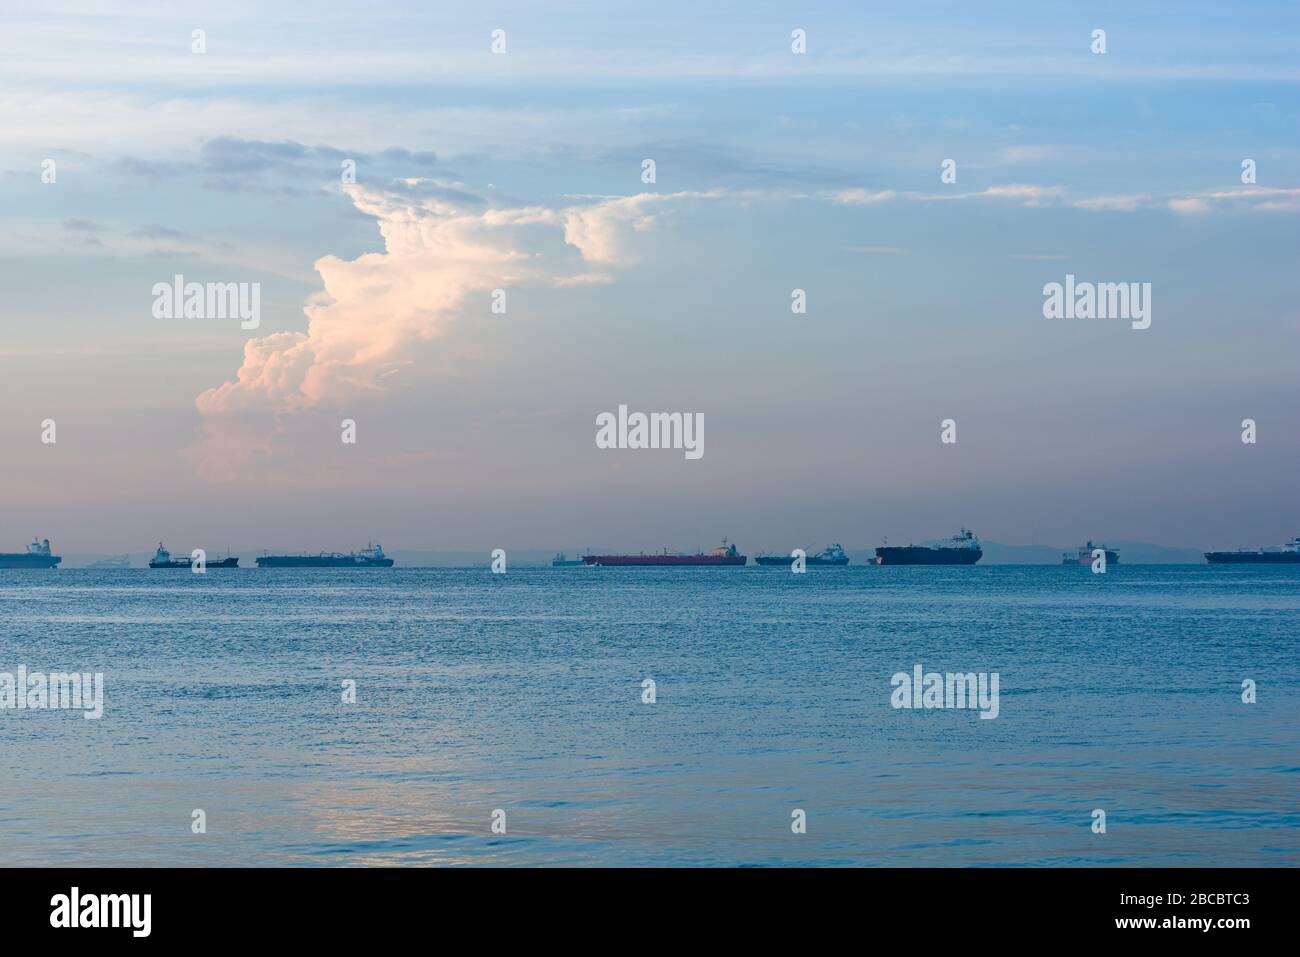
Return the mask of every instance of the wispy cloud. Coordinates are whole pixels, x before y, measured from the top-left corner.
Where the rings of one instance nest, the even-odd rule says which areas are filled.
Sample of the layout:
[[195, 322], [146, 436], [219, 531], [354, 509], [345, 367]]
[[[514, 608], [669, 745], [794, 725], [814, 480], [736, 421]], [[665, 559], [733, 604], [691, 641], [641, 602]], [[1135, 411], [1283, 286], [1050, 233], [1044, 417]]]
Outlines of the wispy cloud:
[[1135, 195], [1118, 195], [1105, 195], [1072, 200], [1071, 205], [1079, 209], [1098, 210], [1131, 211], [1151, 204], [1151, 197], [1145, 194]]
[[830, 197], [834, 202], [845, 205], [872, 205], [889, 201], [895, 199], [898, 194], [892, 190], [883, 190], [873, 191], [860, 188], [850, 188], [831, 193]]

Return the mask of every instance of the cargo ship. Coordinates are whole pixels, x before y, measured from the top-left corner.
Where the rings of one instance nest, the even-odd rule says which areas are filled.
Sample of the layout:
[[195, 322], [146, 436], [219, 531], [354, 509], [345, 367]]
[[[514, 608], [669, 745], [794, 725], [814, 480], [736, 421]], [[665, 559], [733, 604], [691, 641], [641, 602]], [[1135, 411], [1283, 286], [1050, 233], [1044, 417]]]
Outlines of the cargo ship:
[[377, 542], [358, 552], [348, 553], [320, 553], [316, 555], [263, 555], [256, 558], [256, 563], [260, 567], [361, 568], [384, 567], [393, 567], [394, 560], [385, 556], [381, 546]]
[[936, 546], [883, 546], [875, 549], [877, 565], [974, 565], [983, 555], [978, 538], [969, 530], [962, 528], [959, 534]]
[[19, 553], [0, 553], [0, 569], [55, 568], [62, 561], [61, 556], [52, 555], [49, 540], [35, 540], [27, 546], [25, 552]]
[[1093, 553], [1094, 549], [1100, 548], [1104, 551], [1106, 564], [1110, 565], [1119, 564], [1118, 550], [1105, 545], [1096, 546], [1089, 540], [1085, 546], [1078, 547], [1077, 554], [1063, 553], [1062, 565], [1085, 565], [1090, 566], [1094, 560]]
[[582, 559], [583, 563], [590, 566], [612, 567], [649, 566], [744, 566], [747, 561], [747, 556], [739, 554], [734, 544], [728, 545], [724, 538], [723, 544], [713, 549], [711, 553], [700, 553], [689, 555], [671, 552], [666, 549], [661, 553], [655, 554], [621, 555], [584, 555]]
[[1209, 551], [1204, 554], [1208, 563], [1215, 564], [1300, 564], [1300, 535], [1279, 548], [1267, 549], [1241, 549], [1234, 551]]
[[[832, 544], [825, 549], [815, 554], [806, 555], [805, 566], [847, 566], [850, 561], [840, 544]], [[756, 564], [766, 566], [790, 566], [794, 560], [792, 556], [762, 554], [755, 557]]]
[[125, 569], [130, 567], [128, 554], [119, 555], [97, 560], [86, 565], [85, 568], [95, 570], [104, 570]]
[[[160, 541], [155, 555], [148, 564], [151, 569], [175, 569], [182, 568], [191, 569], [194, 560], [188, 555], [173, 559], [170, 553]], [[206, 560], [204, 567], [209, 569], [216, 568], [234, 568], [238, 566], [238, 557], [228, 556], [222, 559], [216, 559]]]
[[560, 552], [554, 556], [552, 563], [552, 567], [578, 567], [585, 566], [586, 562], [581, 557], [573, 559], [568, 559], [566, 553]]

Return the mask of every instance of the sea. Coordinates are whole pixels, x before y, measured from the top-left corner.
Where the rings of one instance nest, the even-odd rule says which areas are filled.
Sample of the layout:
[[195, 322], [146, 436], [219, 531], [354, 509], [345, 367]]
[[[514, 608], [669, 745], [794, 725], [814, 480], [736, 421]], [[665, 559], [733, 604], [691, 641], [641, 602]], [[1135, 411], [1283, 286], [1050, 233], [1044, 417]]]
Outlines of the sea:
[[[1111, 565], [1104, 575], [1083, 566], [768, 568], [525, 568], [474, 568], [0, 571], [0, 673], [102, 673], [102, 717], [70, 709], [0, 707], [0, 866], [511, 865], [556, 866], [1295, 866], [1300, 860], [1300, 566]], [[998, 707], [895, 707], [917, 665], [923, 673], [997, 675]]]

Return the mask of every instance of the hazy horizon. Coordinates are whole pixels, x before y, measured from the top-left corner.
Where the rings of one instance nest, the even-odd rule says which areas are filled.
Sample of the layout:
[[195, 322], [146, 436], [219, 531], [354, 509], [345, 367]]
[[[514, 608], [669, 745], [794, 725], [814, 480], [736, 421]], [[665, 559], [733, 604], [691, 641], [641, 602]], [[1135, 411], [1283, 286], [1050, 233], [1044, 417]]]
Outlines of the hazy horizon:
[[[1300, 15], [1292, 4], [1262, 3], [1244, 18], [1226, 4], [1196, 3], [1150, 13], [1112, 2], [1079, 9], [920, 7], [887, 11], [732, 4], [704, 10], [676, 3], [609, 14], [577, 4], [560, 17], [518, 3], [433, 11], [418, 3], [270, 14], [254, 3], [193, 4], [189, 10], [72, 2], [3, 16], [0, 175], [4, 406], [0, 442], [10, 452], [0, 490], [0, 552], [46, 536], [62, 554], [250, 543], [296, 550], [349, 550], [378, 539], [389, 550], [571, 549], [574, 542], [637, 550], [710, 548], [725, 536], [752, 554], [786, 544], [944, 539], [964, 524], [989, 541], [1078, 543], [1110, 537], [1190, 549], [1274, 546], [1300, 533], [1296, 266], [1300, 204]], [[619, 409], [702, 414], [705, 453], [596, 448], [596, 417]], [[1085, 283], [1151, 283], [1151, 322], [1045, 319], [1043, 288], [1070, 275]], [[260, 283], [260, 320], [155, 318], [155, 288], [179, 275], [198, 283]], [[1089, 51], [1093, 29], [1106, 29], [1106, 54]], [[956, 420], [956, 444], [940, 442], [942, 420]], [[807, 314], [791, 313], [792, 291], [806, 292]], [[340, 441], [343, 419], [355, 421], [356, 444]], [[807, 53], [791, 51], [794, 29], [806, 30]], [[1241, 442], [1244, 419], [1257, 422], [1257, 442]], [[495, 289], [509, 294], [506, 313], [492, 312]], [[505, 53], [492, 53], [493, 30], [505, 30]]]

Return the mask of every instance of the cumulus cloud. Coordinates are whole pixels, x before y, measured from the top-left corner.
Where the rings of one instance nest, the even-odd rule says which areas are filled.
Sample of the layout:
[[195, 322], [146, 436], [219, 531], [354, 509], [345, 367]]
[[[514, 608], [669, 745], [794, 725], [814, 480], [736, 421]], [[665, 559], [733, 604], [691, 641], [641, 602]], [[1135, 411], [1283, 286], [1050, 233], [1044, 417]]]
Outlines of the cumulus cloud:
[[648, 231], [656, 224], [656, 209], [679, 201], [693, 199], [714, 199], [726, 196], [736, 199], [752, 198], [755, 194], [748, 191], [738, 192], [716, 189], [705, 191], [682, 191], [671, 193], [644, 193], [623, 197], [597, 197], [593, 204], [568, 207], [561, 211], [565, 241], [578, 249], [588, 262], [599, 264], [628, 263], [636, 259], [628, 250], [628, 240], [633, 234]]
[[203, 460], [208, 468], [235, 467], [265, 446], [265, 437], [294, 413], [384, 388], [382, 381], [409, 362], [412, 345], [439, 335], [475, 302], [486, 312], [492, 290], [538, 281], [563, 286], [612, 281], [610, 275], [584, 268], [592, 263], [607, 267], [635, 261], [627, 239], [655, 224], [653, 210], [687, 194], [652, 194], [598, 199], [567, 207], [485, 207], [481, 200], [446, 182], [411, 180], [379, 188], [354, 184], [343, 187], [357, 209], [376, 220], [385, 249], [349, 260], [327, 255], [314, 263], [324, 287], [303, 306], [308, 322], [306, 333], [281, 332], [248, 340], [241, 365], [231, 380], [201, 393], [196, 399], [209, 449]]

